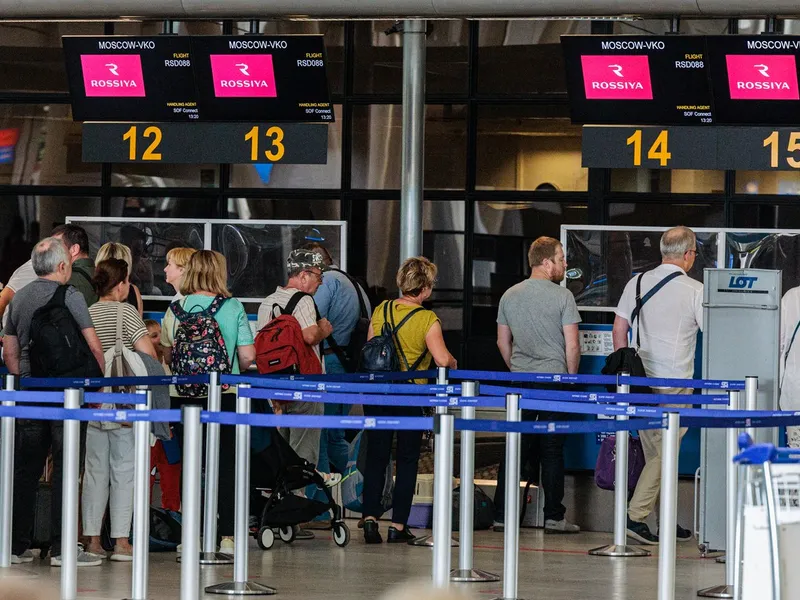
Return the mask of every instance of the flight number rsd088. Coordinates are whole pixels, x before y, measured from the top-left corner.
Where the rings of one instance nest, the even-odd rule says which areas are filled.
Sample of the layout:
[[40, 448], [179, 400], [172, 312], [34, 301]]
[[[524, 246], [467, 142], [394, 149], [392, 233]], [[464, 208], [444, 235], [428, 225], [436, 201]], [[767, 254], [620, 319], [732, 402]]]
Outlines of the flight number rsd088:
[[[273, 162], [279, 161], [285, 156], [284, 131], [281, 127], [273, 126], [266, 128], [262, 137], [260, 126], [253, 126], [244, 136], [244, 142], [250, 142], [250, 159], [255, 162], [261, 160], [260, 151], [267, 160]], [[140, 135], [138, 126], [133, 125], [122, 136], [123, 141], [128, 142], [129, 160], [136, 161], [139, 156], [138, 151], [143, 148], [140, 160], [145, 161], [162, 161], [162, 153], [158, 151], [163, 138], [163, 132], [159, 126], [147, 126]], [[138, 144], [141, 139], [142, 145]]]

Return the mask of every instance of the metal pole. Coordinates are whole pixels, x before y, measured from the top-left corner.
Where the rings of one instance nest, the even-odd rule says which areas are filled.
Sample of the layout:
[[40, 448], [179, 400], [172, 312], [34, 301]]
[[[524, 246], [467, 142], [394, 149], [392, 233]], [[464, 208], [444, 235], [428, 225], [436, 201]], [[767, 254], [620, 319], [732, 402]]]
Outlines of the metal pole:
[[[150, 493], [149, 485], [150, 473], [150, 434], [151, 426], [149, 421], [137, 421], [133, 423], [135, 448], [133, 523], [133, 537], [134, 543], [132, 569], [132, 587], [131, 600], [147, 600], [148, 585], [149, 521]], [[139, 410], [147, 411], [151, 408], [152, 392], [145, 390], [137, 390], [137, 394], [146, 395], [146, 404], [138, 405]]]
[[[498, 575], [481, 570], [473, 568], [474, 498], [475, 431], [462, 430], [460, 439], [461, 465], [460, 471], [459, 558], [459, 568], [451, 571], [450, 576], [451, 581], [462, 583], [471, 582], [491, 582], [501, 580]], [[462, 398], [471, 398], [479, 396], [479, 383], [464, 381], [462, 385]], [[466, 420], [474, 420], [476, 411], [474, 406], [462, 405], [461, 410], [461, 419]]]
[[780, 564], [781, 560], [780, 549], [779, 527], [777, 521], [777, 504], [773, 478], [771, 468], [771, 463], [765, 462], [763, 466], [764, 478], [764, 482], [766, 490], [767, 508], [766, 512], [769, 531], [771, 573], [772, 579], [772, 600], [781, 600], [782, 595], [781, 582], [781, 569]]
[[666, 533], [659, 538], [658, 600], [674, 600], [675, 590], [676, 539], [675, 533], [677, 526], [677, 499], [678, 456], [680, 437], [680, 415], [676, 413], [667, 413], [668, 427], [663, 433], [662, 442], [662, 474], [660, 504], [660, 530]]
[[[234, 564], [234, 557], [225, 553], [217, 552], [218, 485], [219, 477], [219, 457], [220, 423], [206, 423], [205, 487], [203, 533], [203, 547], [200, 557], [200, 565]], [[221, 394], [220, 375], [216, 372], [211, 372], [210, 379], [208, 401], [208, 412], [221, 412]]]
[[201, 446], [202, 446], [200, 421], [201, 407], [184, 405], [182, 409], [182, 417], [184, 432], [182, 466], [183, 479], [182, 496], [182, 548], [180, 600], [197, 600], [200, 594], [199, 538], [200, 531]]
[[405, 20], [403, 26], [403, 84], [402, 107], [402, 153], [400, 227], [400, 261], [422, 254], [422, 208], [424, 177], [425, 82], [426, 64], [426, 22], [422, 20]]
[[[234, 545], [234, 580], [206, 587], [206, 593], [236, 596], [245, 595], [274, 595], [278, 591], [256, 582], [248, 581], [249, 499], [250, 471], [250, 424], [236, 424], [236, 463]], [[246, 384], [240, 384], [237, 388], [236, 411], [237, 415], [250, 415], [251, 398], [239, 395], [240, 390], [251, 387]]]
[[[13, 508], [14, 466], [15, 417], [3, 417], [0, 436], [0, 568], [10, 568]], [[15, 391], [16, 375], [8, 374], [5, 379], [5, 391]], [[1, 404], [6, 407], [16, 406], [14, 401], [5, 401]]]
[[[726, 525], [726, 552], [725, 563], [726, 567], [725, 584], [703, 589], [696, 593], [700, 597], [733, 599], [734, 595], [736, 556], [735, 550], [736, 546], [737, 484], [737, 467], [733, 460], [738, 452], [737, 437], [738, 439], [738, 428], [729, 428], [726, 432]], [[739, 410], [740, 404], [740, 391], [729, 391], [729, 410]], [[732, 558], [727, 560], [728, 555]]]
[[[71, 419], [63, 421], [63, 458], [62, 491], [63, 500], [62, 513], [61, 557], [62, 561], [61, 582], [61, 600], [77, 600], [77, 561], [78, 539], [79, 469], [80, 441], [80, 424], [78, 420]], [[82, 390], [71, 388], [64, 391], [64, 408], [69, 409], [79, 409], [81, 404]]]
[[434, 461], [434, 509], [433, 530], [434, 540], [439, 540], [433, 547], [433, 586], [439, 588], [448, 588], [450, 580], [451, 552], [449, 543], [452, 533], [452, 494], [454, 417], [450, 415], [436, 415], [434, 423], [436, 439]]
[[[408, 542], [410, 546], [434, 547], [435, 534], [429, 535], [418, 537]], [[448, 385], [448, 377], [449, 369], [446, 367], [437, 367], [437, 385]], [[435, 409], [435, 414], [440, 416], [449, 414], [447, 406], [437, 406]], [[451, 537], [451, 547], [458, 547], [458, 542]], [[432, 529], [436, 529], [436, 518], [434, 511]], [[436, 395], [447, 397], [446, 393]], [[433, 451], [435, 452], [435, 438]]]
[[[745, 404], [745, 410], [750, 411], [755, 411], [758, 407], [758, 378], [754, 376], [745, 376], [745, 390], [744, 394]], [[745, 429], [746, 433], [756, 442], [760, 441], [762, 442], [769, 441], [777, 446], [776, 429], [771, 429], [773, 439], [767, 439], [769, 432], [759, 433], [756, 428], [750, 427]]]
[[[518, 586], [518, 563], [520, 492], [519, 485], [521, 433], [509, 431], [506, 435], [506, 448], [505, 463], [506, 467], [505, 498], [504, 558], [503, 595], [493, 600], [517, 600]], [[521, 422], [521, 413], [519, 406], [520, 394], [506, 394], [507, 422]]]
[[[589, 550], [589, 555], [612, 557], [641, 557], [650, 556], [650, 552], [644, 549], [627, 545], [628, 474], [629, 438], [628, 431], [617, 431], [615, 437], [615, 474], [614, 497], [614, 544]], [[630, 384], [617, 383], [616, 394], [630, 394]], [[617, 421], [626, 421], [630, 418], [625, 415], [617, 415]], [[619, 406], [627, 407], [629, 403], [623, 402], [617, 402]], [[629, 373], [620, 373], [620, 377], [627, 377]]]

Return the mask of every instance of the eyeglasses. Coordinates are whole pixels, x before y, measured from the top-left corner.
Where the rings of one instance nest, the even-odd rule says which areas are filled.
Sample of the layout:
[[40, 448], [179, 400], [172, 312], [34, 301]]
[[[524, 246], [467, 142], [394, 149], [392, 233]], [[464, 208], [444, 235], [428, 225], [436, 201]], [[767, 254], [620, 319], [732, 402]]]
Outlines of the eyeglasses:
[[304, 272], [314, 276], [320, 284], [321, 283], [323, 282], [323, 274], [320, 272], [316, 272], [308, 270], [305, 270]]

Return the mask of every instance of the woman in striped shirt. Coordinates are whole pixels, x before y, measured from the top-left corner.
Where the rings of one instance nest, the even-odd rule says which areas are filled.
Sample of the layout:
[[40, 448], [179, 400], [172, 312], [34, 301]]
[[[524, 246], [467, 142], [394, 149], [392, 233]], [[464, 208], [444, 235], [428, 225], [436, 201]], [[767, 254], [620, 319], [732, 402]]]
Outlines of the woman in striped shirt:
[[[110, 497], [111, 536], [116, 543], [110, 560], [124, 562], [132, 561], [132, 548], [129, 542], [133, 498], [134, 442], [132, 428], [127, 424], [91, 422], [87, 430], [85, 473], [83, 484], [83, 532], [90, 539], [86, 551], [101, 558], [107, 558], [100, 539], [103, 517]], [[156, 353], [143, 322], [136, 309], [126, 301], [130, 290], [128, 266], [125, 260], [114, 258], [100, 262], [96, 265], [93, 284], [100, 299], [89, 310], [104, 353], [116, 345], [118, 320], [121, 315], [120, 335], [123, 345], [130, 350], [142, 352], [156, 359]]]

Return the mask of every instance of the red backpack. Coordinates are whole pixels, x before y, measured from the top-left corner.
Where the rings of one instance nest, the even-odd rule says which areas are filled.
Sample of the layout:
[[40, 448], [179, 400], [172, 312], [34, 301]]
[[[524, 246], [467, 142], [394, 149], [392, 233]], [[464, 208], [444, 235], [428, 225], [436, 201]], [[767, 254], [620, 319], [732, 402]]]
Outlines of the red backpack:
[[321, 362], [314, 351], [313, 347], [305, 343], [300, 325], [293, 313], [299, 302], [304, 296], [311, 296], [303, 292], [296, 292], [283, 309], [277, 304], [273, 304], [271, 315], [275, 315], [275, 308], [279, 308], [281, 314], [270, 321], [258, 332], [255, 338], [256, 362], [259, 374], [267, 374], [279, 372], [292, 372], [302, 374], [322, 374]]

